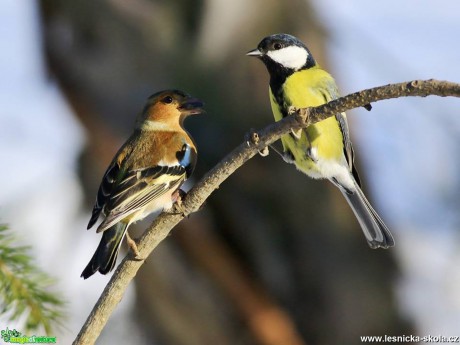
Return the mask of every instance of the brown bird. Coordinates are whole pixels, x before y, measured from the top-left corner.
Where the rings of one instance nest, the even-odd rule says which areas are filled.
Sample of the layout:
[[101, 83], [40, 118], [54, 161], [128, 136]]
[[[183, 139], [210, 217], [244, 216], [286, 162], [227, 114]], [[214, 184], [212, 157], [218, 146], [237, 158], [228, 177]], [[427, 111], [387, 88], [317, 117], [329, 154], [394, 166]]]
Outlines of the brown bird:
[[203, 113], [203, 102], [178, 90], [169, 90], [156, 93], [148, 98], [147, 104], [137, 120], [134, 132], [116, 154], [104, 175], [98, 191], [97, 197], [88, 226], [88, 230], [95, 224], [100, 216], [105, 217], [96, 232], [103, 232], [99, 246], [81, 275], [85, 280], [97, 271], [105, 275], [114, 268], [122, 239], [126, 233], [128, 243], [135, 253], [138, 254], [135, 242], [131, 240], [127, 232], [129, 225], [138, 221], [155, 211], [170, 209], [179, 197], [180, 187], [193, 172], [197, 157], [197, 151], [193, 140], [183, 127], [184, 119], [190, 115]]

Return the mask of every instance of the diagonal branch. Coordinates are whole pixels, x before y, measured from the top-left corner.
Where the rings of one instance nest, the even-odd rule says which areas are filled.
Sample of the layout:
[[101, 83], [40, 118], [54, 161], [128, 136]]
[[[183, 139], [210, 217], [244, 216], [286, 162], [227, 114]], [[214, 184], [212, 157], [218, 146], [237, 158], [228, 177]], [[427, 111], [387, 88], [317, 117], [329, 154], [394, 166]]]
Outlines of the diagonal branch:
[[[183, 201], [183, 209], [187, 215], [197, 211], [214, 190], [215, 190], [233, 173], [262, 149], [277, 140], [292, 129], [299, 129], [324, 119], [337, 113], [364, 106], [370, 103], [387, 99], [411, 96], [425, 97], [431, 95], [444, 97], [449, 96], [460, 97], [460, 84], [445, 81], [429, 80], [419, 81], [414, 81], [387, 85], [368, 89], [345, 96], [318, 107], [302, 109], [278, 122], [272, 124], [257, 132], [251, 132], [248, 140], [243, 142], [226, 156], [212, 169], [192, 188]], [[136, 260], [130, 251], [114, 273], [73, 344], [94, 344], [114, 309], [121, 300], [129, 283], [134, 277], [144, 260]], [[164, 212], [155, 219], [139, 240], [138, 247], [140, 257], [147, 258], [155, 248], [169, 233], [173, 227], [183, 219], [184, 215]]]

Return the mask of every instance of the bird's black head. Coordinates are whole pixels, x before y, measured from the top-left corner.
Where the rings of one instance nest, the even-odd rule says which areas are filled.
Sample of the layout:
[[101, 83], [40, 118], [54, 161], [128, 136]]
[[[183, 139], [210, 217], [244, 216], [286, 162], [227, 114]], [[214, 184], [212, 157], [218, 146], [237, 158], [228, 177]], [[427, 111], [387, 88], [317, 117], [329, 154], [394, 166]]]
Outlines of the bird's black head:
[[316, 63], [312, 55], [306, 46], [298, 39], [292, 35], [284, 34], [275, 34], [264, 38], [258, 45], [257, 48], [247, 53], [248, 56], [254, 56], [260, 58], [266, 66], [272, 78], [281, 75], [289, 75], [299, 70], [310, 68], [316, 65]]

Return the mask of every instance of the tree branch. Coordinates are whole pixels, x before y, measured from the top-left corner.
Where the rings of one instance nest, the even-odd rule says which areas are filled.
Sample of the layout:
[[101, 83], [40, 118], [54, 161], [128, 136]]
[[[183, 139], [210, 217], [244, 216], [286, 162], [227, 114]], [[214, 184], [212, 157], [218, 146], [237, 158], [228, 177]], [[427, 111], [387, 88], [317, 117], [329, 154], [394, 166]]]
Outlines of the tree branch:
[[[330, 116], [380, 100], [411, 96], [418, 96], [425, 97], [429, 95], [434, 95], [443, 97], [450, 96], [460, 97], [460, 84], [445, 81], [429, 80], [391, 84], [357, 92], [330, 102], [322, 106], [297, 110], [294, 114], [268, 126], [257, 132], [251, 132], [246, 140], [227, 155], [196, 184], [189, 192], [183, 201], [183, 208], [186, 215], [196, 212], [210, 195], [215, 190], [233, 173], [262, 149], [277, 140], [292, 129], [299, 129], [322, 120]], [[134, 277], [144, 260], [136, 260], [130, 251], [117, 268], [74, 342], [73, 345], [88, 344], [94, 344], [114, 309], [121, 300], [129, 283]], [[185, 215], [162, 212], [152, 223], [139, 239], [138, 248], [141, 257], [146, 259], [155, 248], [169, 233], [173, 227], [183, 219]]]

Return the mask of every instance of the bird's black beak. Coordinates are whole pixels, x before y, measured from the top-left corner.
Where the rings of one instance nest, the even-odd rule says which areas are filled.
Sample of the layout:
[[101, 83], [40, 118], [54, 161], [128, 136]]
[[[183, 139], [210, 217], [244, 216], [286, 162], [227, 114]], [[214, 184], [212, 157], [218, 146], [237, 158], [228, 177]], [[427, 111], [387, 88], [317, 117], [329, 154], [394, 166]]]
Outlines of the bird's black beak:
[[179, 109], [183, 115], [190, 115], [201, 114], [205, 112], [202, 108], [205, 104], [200, 100], [196, 98], [188, 98], [180, 105]]
[[257, 48], [252, 50], [247, 53], [246, 52], [246, 56], [248, 56], [259, 57], [259, 58], [263, 56], [263, 53]]

